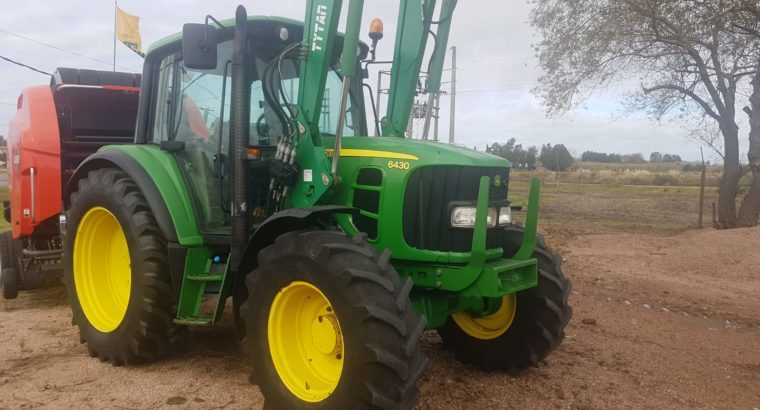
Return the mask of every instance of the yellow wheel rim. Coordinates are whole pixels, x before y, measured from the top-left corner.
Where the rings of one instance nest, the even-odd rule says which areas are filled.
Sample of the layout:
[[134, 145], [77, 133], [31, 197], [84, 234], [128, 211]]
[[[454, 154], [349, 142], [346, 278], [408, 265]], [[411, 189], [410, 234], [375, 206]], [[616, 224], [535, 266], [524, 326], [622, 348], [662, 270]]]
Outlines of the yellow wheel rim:
[[514, 319], [516, 311], [516, 294], [504, 296], [500, 307], [496, 312], [490, 315], [479, 317], [473, 317], [470, 313], [465, 311], [455, 313], [451, 316], [455, 322], [464, 332], [473, 337], [479, 339], [488, 340], [496, 338], [505, 333], [510, 327]]
[[73, 258], [74, 282], [79, 303], [89, 323], [98, 330], [105, 333], [115, 330], [121, 323], [124, 317], [129, 303], [131, 286], [131, 269], [129, 251], [125, 235], [118, 221], [112, 213], [103, 207], [95, 207], [86, 212], [79, 224], [74, 244]]
[[282, 382], [297, 398], [308, 402], [319, 402], [329, 397], [338, 385], [342, 373], [344, 358], [343, 338], [338, 318], [326, 296], [315, 285], [302, 281], [294, 281], [282, 288], [275, 297], [270, 307], [268, 322], [268, 340], [270, 353], [276, 370]]

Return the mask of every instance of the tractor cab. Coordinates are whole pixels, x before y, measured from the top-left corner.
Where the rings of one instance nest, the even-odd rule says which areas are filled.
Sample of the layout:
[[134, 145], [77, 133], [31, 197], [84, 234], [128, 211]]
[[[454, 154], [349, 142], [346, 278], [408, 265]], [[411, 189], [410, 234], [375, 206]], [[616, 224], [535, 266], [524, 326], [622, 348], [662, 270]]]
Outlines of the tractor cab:
[[[156, 108], [155, 116], [144, 119], [145, 143], [157, 145], [174, 154], [190, 191], [202, 233], [209, 235], [226, 235], [230, 233], [231, 146], [230, 141], [232, 96], [231, 66], [233, 55], [233, 21], [225, 21], [216, 34], [216, 59], [206, 68], [188, 67], [180, 52], [181, 42], [177, 36], [169, 38], [150, 49], [146, 63], [155, 85], [143, 98]], [[249, 17], [247, 27], [249, 38], [246, 83], [248, 100], [248, 138], [245, 145], [248, 177], [248, 198], [254, 227], [271, 213], [267, 208], [271, 162], [275, 156], [279, 137], [296, 130], [286, 130], [299, 98], [303, 25], [286, 19]], [[323, 100], [320, 109], [319, 131], [322, 136], [334, 137], [337, 132], [340, 104], [340, 95], [343, 79], [337, 67], [340, 56], [337, 50], [332, 56], [326, 76]], [[368, 135], [361, 79], [355, 78], [352, 82], [344, 130], [345, 136]], [[366, 57], [369, 48], [362, 43], [360, 59]]]

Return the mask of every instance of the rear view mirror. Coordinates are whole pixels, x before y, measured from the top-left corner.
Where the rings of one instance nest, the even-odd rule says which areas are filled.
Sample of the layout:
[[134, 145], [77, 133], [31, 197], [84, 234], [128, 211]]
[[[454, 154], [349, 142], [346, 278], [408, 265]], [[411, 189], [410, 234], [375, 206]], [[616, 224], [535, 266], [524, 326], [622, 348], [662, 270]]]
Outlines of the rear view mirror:
[[211, 70], [216, 68], [217, 64], [217, 36], [216, 29], [209, 25], [188, 23], [183, 26], [182, 47], [183, 60], [185, 68], [200, 70]]

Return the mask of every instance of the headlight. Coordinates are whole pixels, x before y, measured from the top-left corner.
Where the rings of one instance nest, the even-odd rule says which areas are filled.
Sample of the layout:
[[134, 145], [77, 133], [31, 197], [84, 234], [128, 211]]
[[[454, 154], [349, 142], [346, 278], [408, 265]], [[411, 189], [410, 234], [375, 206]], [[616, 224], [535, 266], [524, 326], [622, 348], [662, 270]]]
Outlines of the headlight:
[[[477, 212], [476, 207], [455, 207], [452, 212], [451, 217], [451, 226], [459, 228], [470, 228], [474, 227]], [[489, 207], [487, 217], [487, 226], [492, 227], [496, 226], [497, 215], [497, 211], [495, 207]]]
[[498, 223], [501, 227], [501, 225], [506, 225], [511, 224], [512, 220], [511, 209], [511, 207], [507, 206], [500, 208], [499, 213]]

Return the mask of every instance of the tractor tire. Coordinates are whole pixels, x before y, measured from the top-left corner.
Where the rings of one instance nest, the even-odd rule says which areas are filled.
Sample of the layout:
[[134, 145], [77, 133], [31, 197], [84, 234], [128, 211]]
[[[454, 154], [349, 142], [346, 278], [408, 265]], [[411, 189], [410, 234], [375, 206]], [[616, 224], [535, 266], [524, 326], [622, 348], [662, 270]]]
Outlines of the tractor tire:
[[20, 284], [17, 266], [18, 265], [16, 251], [16, 247], [10, 231], [0, 233], [0, 276], [2, 276], [0, 283], [3, 289], [3, 299], [15, 299], [18, 295]]
[[0, 274], [2, 277], [2, 290], [3, 298], [9, 300], [14, 299], [18, 296], [19, 288], [19, 281], [18, 272], [16, 268], [7, 268], [0, 270]]
[[409, 296], [413, 285], [410, 279], [402, 280], [390, 263], [390, 251], [379, 253], [366, 242], [366, 235], [360, 234], [350, 237], [341, 232], [316, 230], [288, 232], [258, 254], [259, 266], [247, 276], [245, 281], [250, 297], [242, 305], [241, 312], [247, 331], [242, 343], [253, 364], [252, 382], [258, 384], [265, 398], [265, 409], [410, 409], [419, 397], [417, 382], [427, 365], [427, 360], [419, 348], [419, 341], [427, 321], [413, 310]]
[[143, 195], [132, 179], [123, 171], [116, 169], [100, 169], [91, 172], [78, 182], [78, 192], [72, 193], [68, 234], [64, 240], [64, 281], [73, 315], [72, 324], [78, 325], [81, 343], [87, 343], [89, 355], [116, 365], [131, 364], [158, 359], [176, 339], [177, 327], [173, 322], [175, 311], [167, 252], [167, 243]]
[[[538, 286], [505, 297], [499, 310], [494, 314], [480, 318], [473, 318], [468, 312], [460, 312], [449, 317], [445, 325], [437, 330], [446, 346], [461, 360], [485, 370], [505, 370], [511, 372], [517, 372], [533, 365], [546, 358], [565, 338], [564, 330], [572, 316], [572, 307], [567, 303], [571, 290], [571, 283], [564, 275], [561, 268], [561, 258], [551, 253], [546, 246], [543, 238], [539, 236], [533, 255], [538, 261], [539, 269]], [[522, 244], [523, 228], [511, 227], [504, 230], [502, 237], [502, 245], [505, 257], [513, 256]]]

